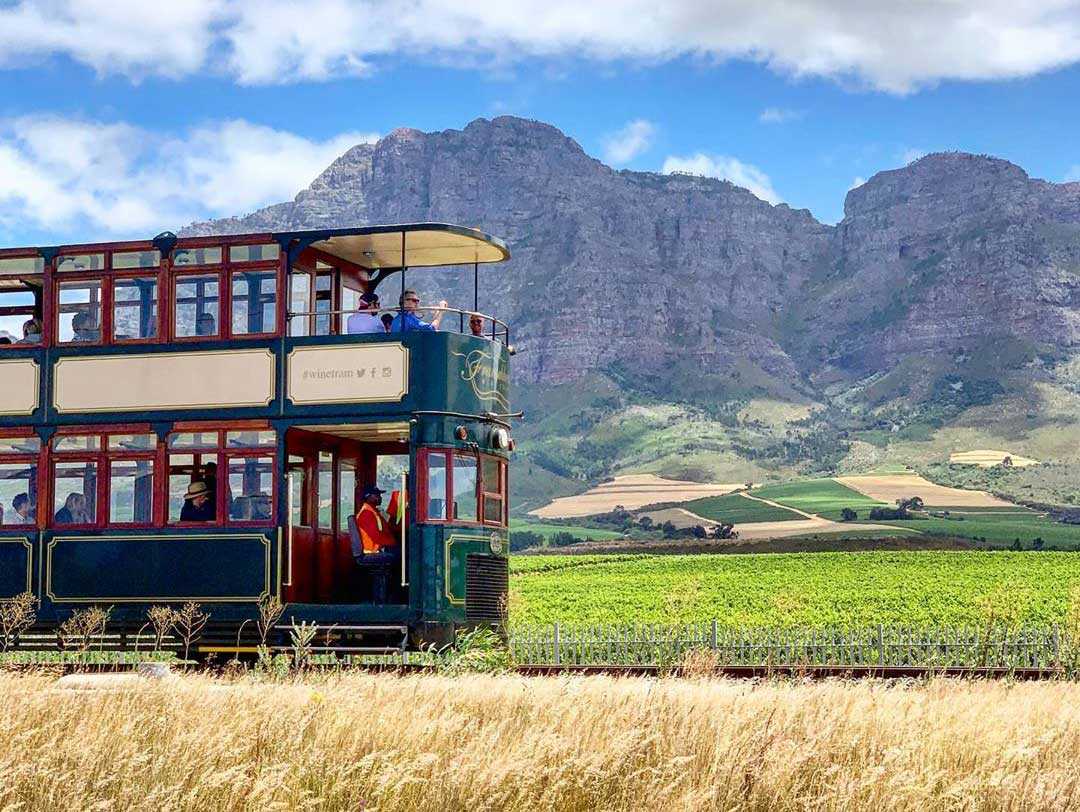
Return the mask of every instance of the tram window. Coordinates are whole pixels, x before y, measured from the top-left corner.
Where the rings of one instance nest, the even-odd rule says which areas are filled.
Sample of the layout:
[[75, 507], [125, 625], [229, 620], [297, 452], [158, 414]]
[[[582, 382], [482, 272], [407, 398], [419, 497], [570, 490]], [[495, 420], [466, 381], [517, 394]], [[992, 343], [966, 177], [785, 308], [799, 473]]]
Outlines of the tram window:
[[143, 251], [115, 252], [111, 256], [111, 266], [114, 270], [129, 269], [156, 268], [160, 266], [161, 255], [158, 250]]
[[249, 245], [229, 246], [229, 262], [246, 262], [276, 260], [279, 255], [280, 247], [275, 243], [269, 244]]
[[[36, 524], [37, 492], [37, 467], [35, 458], [31, 458], [24, 462], [12, 462], [0, 464], [0, 526], [27, 526]], [[7, 453], [1, 446], [0, 453]]]
[[152, 520], [153, 490], [153, 460], [149, 459], [139, 460], [110, 460], [109, 520], [110, 524], [149, 524]]
[[14, 437], [0, 438], [0, 455], [25, 454], [37, 454], [40, 450], [41, 445], [39, 437], [34, 436], [28, 437]]
[[315, 278], [315, 326], [314, 335], [323, 336], [331, 334], [332, 315], [330, 315], [333, 310], [333, 280], [332, 271], [320, 271]]
[[318, 459], [318, 507], [317, 516], [319, 528], [332, 529], [333, 501], [333, 454], [326, 452], [320, 452]]
[[461, 521], [476, 521], [478, 508], [478, 460], [471, 456], [460, 456], [455, 454], [453, 461], [453, 502], [454, 508], [453, 519]]
[[215, 275], [187, 275], [177, 277], [175, 281], [174, 316], [175, 323], [174, 330], [176, 337], [184, 338], [196, 336], [215, 336], [219, 334], [220, 303], [219, 278]]
[[293, 273], [289, 278], [289, 313], [298, 314], [289, 319], [289, 336], [305, 336], [309, 334], [310, 320], [311, 304], [310, 275], [306, 273]]
[[[11, 344], [22, 345], [33, 345], [40, 344], [42, 340], [41, 319], [43, 300], [42, 280], [3, 278], [4, 271], [0, 268], [0, 337], [6, 337]], [[16, 260], [21, 263], [26, 260]]]
[[273, 516], [272, 503], [274, 461], [272, 457], [230, 457], [227, 462], [229, 494], [230, 498], [229, 521], [271, 521]]
[[427, 477], [427, 494], [428, 502], [426, 516], [429, 520], [447, 520], [447, 456], [445, 452], [428, 452], [426, 457]]
[[231, 431], [227, 432], [226, 446], [230, 448], [272, 448], [276, 446], [276, 433], [272, 430], [248, 430], [246, 431]]
[[215, 430], [205, 432], [197, 432], [179, 433], [171, 435], [169, 439], [169, 448], [185, 448], [189, 449], [200, 448], [216, 448], [218, 441], [218, 434]]
[[100, 435], [58, 435], [53, 441], [53, 450], [57, 452], [96, 452], [100, 450], [101, 446], [101, 440]]
[[94, 254], [72, 255], [58, 257], [56, 268], [61, 273], [68, 272], [97, 271], [104, 269], [105, 261], [104, 253], [96, 253]]
[[157, 336], [157, 280], [153, 276], [142, 278], [127, 278], [115, 280], [113, 286], [113, 337], [117, 340], [132, 340], [153, 338]]
[[305, 479], [304, 458], [300, 456], [290, 455], [288, 465], [288, 473], [290, 508], [290, 522], [293, 527], [311, 527], [311, 522], [308, 513], [304, 484]]
[[59, 343], [98, 343], [101, 339], [102, 280], [94, 279], [59, 283], [58, 334]]
[[504, 463], [497, 458], [484, 456], [482, 462], [483, 514], [483, 523], [501, 525], [505, 523], [505, 494]]
[[178, 249], [174, 251], [172, 263], [174, 267], [193, 265], [221, 264], [223, 255], [221, 247], [207, 247], [204, 248]]
[[356, 477], [355, 462], [351, 460], [341, 460], [339, 465], [338, 484], [338, 516], [339, 530], [347, 533], [349, 529], [348, 522], [349, 516], [355, 516], [358, 509], [356, 503]]
[[[169, 454], [168, 496], [169, 506], [168, 514], [170, 523], [186, 521], [214, 522], [217, 518], [217, 490], [216, 481], [217, 453], [201, 454]], [[196, 498], [187, 498], [200, 489], [204, 491], [204, 496]], [[201, 483], [205, 488], [196, 484]]]
[[29, 274], [32, 275], [44, 273], [44, 259], [38, 255], [31, 257], [13, 257], [0, 259], [0, 276]]
[[157, 436], [153, 434], [122, 434], [120, 435], [110, 435], [108, 439], [108, 447], [110, 451], [155, 451], [157, 444]]
[[54, 465], [53, 491], [54, 495], [54, 513], [53, 520], [56, 525], [93, 525], [96, 519], [97, 483], [97, 461], [57, 461]]
[[277, 271], [261, 271], [234, 273], [232, 277], [232, 335], [240, 335], [273, 333], [276, 329], [277, 297]]

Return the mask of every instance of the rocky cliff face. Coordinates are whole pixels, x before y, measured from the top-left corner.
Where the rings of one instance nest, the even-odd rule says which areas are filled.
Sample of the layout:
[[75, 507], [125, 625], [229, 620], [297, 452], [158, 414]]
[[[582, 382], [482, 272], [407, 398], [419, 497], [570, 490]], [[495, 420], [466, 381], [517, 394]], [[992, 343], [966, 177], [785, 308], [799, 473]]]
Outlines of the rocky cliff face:
[[[511, 320], [521, 353], [515, 360], [515, 375], [525, 381], [564, 382], [615, 364], [644, 371], [668, 369], [679, 361], [714, 378], [814, 393], [830, 381], [863, 379], [888, 372], [912, 354], [962, 361], [994, 341], [1072, 351], [1080, 344], [1080, 184], [1057, 185], [1030, 179], [1020, 168], [1001, 160], [964, 154], [932, 154], [900, 170], [879, 173], [847, 196], [844, 219], [836, 228], [819, 223], [806, 211], [770, 205], [728, 182], [697, 177], [613, 171], [550, 125], [504, 116], [436, 134], [399, 129], [372, 145], [358, 145], [340, 158], [295, 199], [240, 218], [196, 224], [184, 233], [214, 233], [412, 221], [446, 221], [479, 227], [507, 239], [514, 256], [508, 264], [483, 270], [486, 292], [481, 307]], [[424, 278], [443, 292], [467, 289], [445, 273]]]

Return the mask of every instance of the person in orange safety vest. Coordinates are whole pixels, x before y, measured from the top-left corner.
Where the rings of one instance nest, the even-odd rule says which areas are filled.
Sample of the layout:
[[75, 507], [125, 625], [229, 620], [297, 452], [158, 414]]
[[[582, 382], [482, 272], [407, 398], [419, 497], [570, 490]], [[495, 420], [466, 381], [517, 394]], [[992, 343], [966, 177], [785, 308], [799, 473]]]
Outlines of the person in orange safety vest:
[[393, 550], [396, 540], [391, 533], [389, 520], [379, 509], [383, 491], [376, 486], [366, 486], [362, 493], [362, 506], [355, 518], [364, 553], [355, 560], [361, 568], [370, 572], [372, 589], [372, 603], [377, 604], [386, 604], [390, 573], [396, 562], [396, 557]]
[[376, 486], [372, 485], [365, 488], [362, 494], [362, 506], [356, 517], [357, 527], [360, 533], [365, 556], [380, 553], [385, 549], [395, 545], [396, 540], [391, 531], [391, 522], [380, 509], [383, 491]]

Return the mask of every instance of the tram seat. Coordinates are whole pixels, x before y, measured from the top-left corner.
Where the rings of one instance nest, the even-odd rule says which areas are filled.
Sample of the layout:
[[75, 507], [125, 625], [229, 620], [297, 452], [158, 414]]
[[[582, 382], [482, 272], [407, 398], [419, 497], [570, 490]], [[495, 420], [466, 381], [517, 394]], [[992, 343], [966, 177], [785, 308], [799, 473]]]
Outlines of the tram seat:
[[364, 553], [362, 541], [355, 517], [354, 515], [349, 515], [347, 521], [349, 535], [352, 554], [354, 558], [359, 561], [363, 557]]

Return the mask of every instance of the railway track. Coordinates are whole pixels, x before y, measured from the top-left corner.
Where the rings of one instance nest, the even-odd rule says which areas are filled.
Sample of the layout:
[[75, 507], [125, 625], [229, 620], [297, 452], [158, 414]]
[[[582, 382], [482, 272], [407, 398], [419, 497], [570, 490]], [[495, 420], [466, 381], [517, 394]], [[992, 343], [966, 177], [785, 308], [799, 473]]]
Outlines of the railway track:
[[[692, 671], [694, 677], [712, 676], [739, 679], [786, 678], [810, 679], [916, 679], [934, 677], [977, 679], [1009, 679], [1023, 681], [1059, 679], [1067, 676], [1062, 669], [1038, 668], [836, 665], [781, 664], [777, 665], [736, 665], [720, 666], [710, 672]], [[676, 677], [685, 676], [680, 668], [654, 665], [628, 665], [528, 664], [515, 666], [512, 671], [523, 676], [549, 676]], [[41, 671], [63, 675], [75, 673], [99, 674], [138, 673], [138, 666], [127, 664], [99, 664], [93, 665], [66, 663], [46, 664], [11, 663], [0, 665], [0, 671], [25, 672]], [[390, 673], [421, 673], [430, 670], [431, 666], [415, 663], [358, 663], [344, 666], [344, 670]], [[194, 667], [196, 673], [221, 673], [220, 667], [206, 668]], [[314, 670], [326, 671], [339, 666], [315, 665]]]

